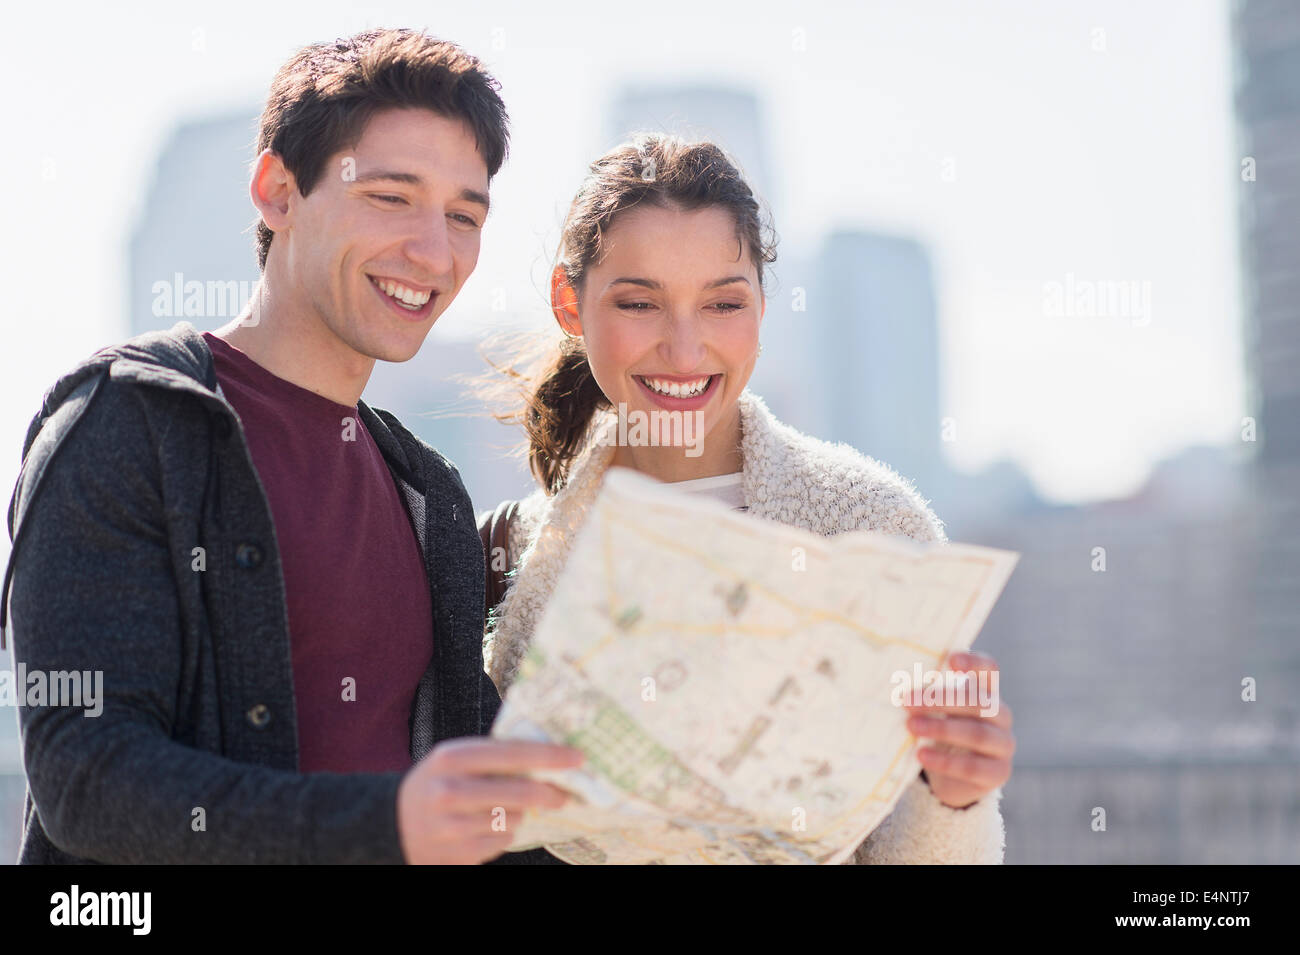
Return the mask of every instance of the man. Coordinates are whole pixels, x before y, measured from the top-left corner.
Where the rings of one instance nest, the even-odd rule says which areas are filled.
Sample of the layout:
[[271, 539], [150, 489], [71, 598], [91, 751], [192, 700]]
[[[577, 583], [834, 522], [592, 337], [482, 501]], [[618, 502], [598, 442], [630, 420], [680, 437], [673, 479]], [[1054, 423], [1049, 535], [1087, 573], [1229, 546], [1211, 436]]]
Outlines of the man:
[[582, 754], [565, 747], [483, 738], [501, 701], [482, 668], [483, 554], [471, 505], [456, 469], [396, 420], [359, 400], [375, 362], [411, 359], [476, 265], [491, 179], [504, 161], [509, 133], [498, 84], [470, 54], [420, 33], [395, 29], [304, 48], [277, 73], [262, 117], [250, 193], [260, 216], [256, 242], [262, 278], [246, 313], [215, 333], [198, 334], [187, 322], [100, 351], [55, 383], [29, 429], [8, 523], [14, 544], [0, 599], [0, 628], [11, 609], [14, 662], [28, 673], [103, 672], [101, 715], [42, 699], [19, 710], [28, 787], [20, 862], [479, 862], [500, 857], [511, 837], [500, 825], [528, 806], [559, 806], [563, 791], [525, 776], [530, 770], [578, 765]]

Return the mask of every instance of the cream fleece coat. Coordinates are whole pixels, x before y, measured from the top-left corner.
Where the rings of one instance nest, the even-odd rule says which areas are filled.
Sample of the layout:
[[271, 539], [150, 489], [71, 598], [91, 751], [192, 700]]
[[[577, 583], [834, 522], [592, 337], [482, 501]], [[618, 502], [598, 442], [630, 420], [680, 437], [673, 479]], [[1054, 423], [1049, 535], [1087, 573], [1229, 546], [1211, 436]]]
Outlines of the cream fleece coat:
[[[750, 514], [825, 535], [861, 530], [902, 534], [920, 541], [947, 541], [941, 523], [909, 482], [887, 466], [843, 444], [831, 444], [803, 434], [775, 419], [761, 398], [746, 389], [738, 401], [742, 422], [743, 494]], [[597, 493], [616, 447], [601, 438], [618, 423], [614, 415], [607, 413], [595, 423], [587, 446], [574, 462], [566, 485], [551, 498], [539, 489], [522, 502], [511, 530], [509, 547], [514, 567], [513, 583], [491, 621], [483, 644], [487, 670], [503, 697], [513, 680], [540, 616], [561, 575], [571, 543]], [[967, 809], [953, 809], [938, 800], [918, 774], [890, 813], [846, 862], [850, 864], [997, 864], [1003, 861], [1004, 829], [999, 807], [1000, 788]]]

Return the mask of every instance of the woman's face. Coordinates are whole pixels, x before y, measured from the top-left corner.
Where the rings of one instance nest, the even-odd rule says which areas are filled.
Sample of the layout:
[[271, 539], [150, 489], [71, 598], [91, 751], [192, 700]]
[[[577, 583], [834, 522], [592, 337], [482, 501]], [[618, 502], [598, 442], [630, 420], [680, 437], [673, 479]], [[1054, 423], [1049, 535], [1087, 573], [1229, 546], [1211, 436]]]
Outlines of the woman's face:
[[705, 457], [715, 459], [719, 450], [706, 444], [711, 434], [719, 441], [734, 442], [739, 424], [737, 400], [750, 378], [756, 359], [765, 302], [748, 248], [738, 239], [733, 214], [721, 207], [708, 207], [689, 211], [676, 207], [639, 206], [619, 214], [603, 237], [604, 258], [588, 270], [578, 300], [579, 324], [594, 377], [616, 411], [624, 404], [629, 415], [640, 410], [656, 421], [655, 411], [694, 413]]

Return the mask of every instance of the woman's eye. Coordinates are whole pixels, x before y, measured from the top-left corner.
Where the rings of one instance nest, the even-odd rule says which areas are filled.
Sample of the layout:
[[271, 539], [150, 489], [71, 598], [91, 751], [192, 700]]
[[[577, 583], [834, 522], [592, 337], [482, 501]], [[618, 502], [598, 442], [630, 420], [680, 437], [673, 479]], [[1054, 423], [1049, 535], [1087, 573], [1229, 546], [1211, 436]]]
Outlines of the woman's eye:
[[621, 309], [636, 311], [644, 311], [653, 308], [653, 304], [644, 302], [631, 302], [629, 303], [621, 303], [617, 306]]
[[713, 307], [721, 310], [725, 312], [732, 312], [740, 310], [746, 307], [742, 304], [732, 303], [716, 303]]

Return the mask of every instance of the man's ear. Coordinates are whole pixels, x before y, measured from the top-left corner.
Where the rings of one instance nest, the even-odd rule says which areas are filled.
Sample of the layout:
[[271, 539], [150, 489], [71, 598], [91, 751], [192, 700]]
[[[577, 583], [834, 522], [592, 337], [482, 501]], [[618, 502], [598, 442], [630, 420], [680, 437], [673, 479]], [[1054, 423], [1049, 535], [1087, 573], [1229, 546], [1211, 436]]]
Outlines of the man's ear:
[[290, 198], [296, 187], [293, 175], [287, 169], [278, 155], [268, 148], [256, 158], [250, 184], [250, 196], [268, 228], [273, 232], [279, 231], [287, 225]]
[[576, 292], [569, 283], [563, 266], [557, 264], [551, 276], [551, 302], [554, 315], [561, 328], [570, 336], [579, 337], [583, 334], [578, 308]]

